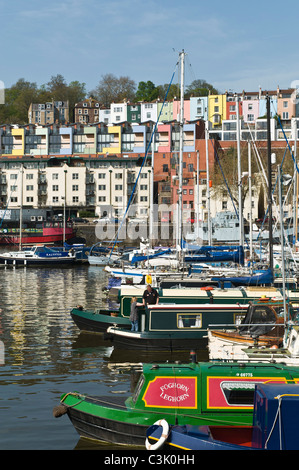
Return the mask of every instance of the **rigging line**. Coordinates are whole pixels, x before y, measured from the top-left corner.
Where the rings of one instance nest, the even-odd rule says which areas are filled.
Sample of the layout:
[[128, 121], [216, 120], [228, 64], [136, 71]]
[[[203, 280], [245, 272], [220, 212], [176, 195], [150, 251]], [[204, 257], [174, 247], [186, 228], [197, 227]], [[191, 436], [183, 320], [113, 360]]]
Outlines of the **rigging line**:
[[[276, 111], [276, 115], [282, 132], [287, 144], [289, 150], [293, 161], [297, 172], [299, 175], [299, 169], [296, 161], [294, 157], [293, 152], [291, 148], [288, 140], [282, 125], [280, 117]], [[270, 102], [273, 104], [273, 101]], [[273, 107], [275, 110], [274, 106]], [[297, 132], [297, 129], [296, 130]]]
[[118, 236], [121, 229], [126, 216], [130, 205], [134, 196], [135, 191], [140, 174], [143, 167], [144, 166], [148, 156], [149, 149], [153, 139], [153, 137], [156, 131], [159, 120], [160, 117], [164, 106], [166, 101], [167, 96], [169, 92], [170, 88], [171, 85], [176, 72], [177, 67], [179, 62], [177, 62], [174, 70], [166, 93], [163, 102], [157, 119], [153, 130], [151, 134], [151, 137], [147, 147], [146, 150], [145, 156], [142, 163], [136, 180], [129, 200], [127, 206], [126, 210], [116, 234], [114, 244], [109, 254], [108, 263], [110, 259], [118, 239]]
[[226, 179], [220, 162], [217, 151], [214, 145], [213, 140], [214, 139], [210, 139], [212, 143], [219, 166], [224, 180], [226, 186], [230, 196], [235, 212], [239, 220], [239, 215], [234, 203], [234, 201], [230, 190]]

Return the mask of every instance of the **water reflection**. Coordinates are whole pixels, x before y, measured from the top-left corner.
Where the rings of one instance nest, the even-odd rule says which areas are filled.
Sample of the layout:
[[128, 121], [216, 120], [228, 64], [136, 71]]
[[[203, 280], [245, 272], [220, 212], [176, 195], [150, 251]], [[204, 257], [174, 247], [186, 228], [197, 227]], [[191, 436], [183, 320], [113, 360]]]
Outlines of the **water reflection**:
[[[118, 351], [100, 335], [81, 334], [70, 316], [70, 310], [77, 304], [93, 309], [105, 304], [103, 288], [107, 283], [107, 275], [101, 268], [82, 265], [68, 269], [4, 268], [0, 270], [1, 281], [0, 286], [1, 309], [0, 314], [0, 339], [5, 345], [5, 363], [0, 368], [0, 437], [0, 449], [61, 449], [90, 448], [91, 444], [78, 436], [67, 416], [57, 419], [53, 419], [52, 410], [59, 402], [61, 394], [76, 390], [86, 394], [101, 395], [119, 393], [130, 396], [135, 385], [136, 372], [113, 366], [118, 363], [129, 362], [161, 362], [177, 360], [185, 361], [189, 359], [189, 354], [147, 354], [131, 351]], [[101, 444], [100, 448], [113, 449], [110, 445]]]

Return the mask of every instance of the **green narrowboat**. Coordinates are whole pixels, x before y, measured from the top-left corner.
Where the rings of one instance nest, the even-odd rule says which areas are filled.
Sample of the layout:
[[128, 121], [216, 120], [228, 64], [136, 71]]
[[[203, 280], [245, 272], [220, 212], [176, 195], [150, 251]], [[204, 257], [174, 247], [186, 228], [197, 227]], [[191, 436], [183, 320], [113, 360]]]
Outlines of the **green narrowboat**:
[[[201, 289], [188, 288], [176, 289], [164, 289], [159, 291], [159, 304], [205, 304], [248, 304], [248, 302], [258, 300], [261, 296], [272, 297], [283, 299], [279, 290], [271, 287], [250, 287], [248, 288], [215, 289], [211, 290], [205, 288]], [[143, 288], [131, 286], [122, 288], [119, 300], [119, 309], [116, 311], [105, 309], [86, 310], [81, 307], [76, 307], [71, 310], [71, 317], [80, 330], [95, 333], [103, 333], [111, 326], [119, 326], [130, 330], [131, 324], [129, 319], [131, 298], [136, 295], [138, 303], [142, 302]], [[140, 314], [142, 314], [142, 308], [140, 308]]]
[[188, 350], [193, 349], [197, 350], [204, 349], [208, 343], [208, 329], [213, 323], [234, 324], [240, 323], [247, 313], [248, 305], [230, 304], [159, 304], [153, 305], [148, 305], [139, 314], [139, 331], [128, 331], [127, 329], [115, 326], [109, 327], [104, 337], [110, 340], [115, 348], [129, 350], [136, 349], [144, 351], [165, 351]]
[[247, 426], [252, 424], [254, 392], [256, 383], [299, 383], [299, 368], [275, 364], [226, 362], [192, 362], [188, 364], [167, 363], [163, 364], [143, 364], [142, 372], [132, 396], [127, 398], [112, 395], [106, 396], [89, 396], [82, 393], [74, 392], [64, 393], [61, 397], [60, 404], [52, 410], [55, 417], [59, 417], [66, 413], [77, 431], [81, 437], [106, 442], [144, 447], [147, 429], [158, 420], [165, 419], [169, 422], [181, 425], [242, 425]]

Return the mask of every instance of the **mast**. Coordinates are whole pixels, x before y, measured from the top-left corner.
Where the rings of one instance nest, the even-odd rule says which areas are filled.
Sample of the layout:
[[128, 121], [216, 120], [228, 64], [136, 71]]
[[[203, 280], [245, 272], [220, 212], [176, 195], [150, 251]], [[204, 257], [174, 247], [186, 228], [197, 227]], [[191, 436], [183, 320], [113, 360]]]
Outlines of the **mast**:
[[278, 174], [279, 192], [279, 196], [280, 218], [280, 227], [281, 249], [282, 268], [283, 290], [283, 295], [284, 315], [284, 319], [286, 325], [286, 295], [285, 274], [285, 266], [284, 245], [284, 235], [283, 230], [284, 232], [283, 219], [283, 210], [282, 189], [282, 183], [281, 168], [279, 164], [278, 167]]
[[241, 165], [241, 161], [240, 138], [240, 129], [239, 106], [239, 98], [237, 94], [236, 96], [236, 107], [237, 129], [237, 145], [238, 167], [238, 181], [239, 203], [239, 234], [240, 246], [244, 246], [244, 240], [243, 219], [243, 215], [242, 192], [242, 182]]
[[179, 226], [179, 230], [178, 237], [180, 245], [180, 256], [182, 259], [181, 247], [182, 249], [182, 237], [183, 233], [182, 229], [183, 219], [183, 203], [182, 199], [183, 195], [183, 138], [184, 116], [184, 80], [185, 58], [185, 54], [184, 50], [179, 54], [180, 58], [180, 137], [179, 160], [179, 212], [178, 216]]
[[296, 169], [297, 163], [297, 132], [298, 134], [297, 125], [297, 119], [294, 119], [293, 122], [294, 145], [294, 170], [293, 191], [293, 245], [294, 247], [297, 241], [297, 223], [298, 217], [297, 213], [298, 209], [298, 199], [297, 195], [298, 187], [298, 182], [297, 167]]
[[212, 228], [211, 224], [210, 203], [210, 186], [209, 165], [209, 155], [208, 148], [209, 134], [208, 121], [209, 120], [205, 121], [205, 138], [206, 160], [206, 184], [207, 204], [208, 226], [208, 243], [210, 247], [212, 244]]
[[19, 233], [19, 250], [23, 249], [22, 248], [22, 221], [23, 197], [23, 163], [21, 163], [21, 194], [20, 199], [21, 197], [20, 204], [20, 216], [19, 224], [20, 222]]
[[270, 98], [268, 94], [266, 95], [267, 107], [267, 126], [268, 160], [268, 203], [269, 225], [269, 266], [272, 271], [273, 269], [273, 249], [272, 226], [272, 181], [271, 158], [271, 139], [270, 116]]
[[150, 204], [149, 231], [149, 245], [152, 249], [154, 234], [153, 236], [154, 216], [154, 154], [155, 136], [155, 132], [153, 132], [152, 144], [152, 148], [151, 169], [151, 178], [150, 199]]
[[252, 223], [253, 225], [252, 214], [252, 206], [251, 202], [252, 194], [252, 181], [251, 160], [251, 144], [249, 140], [248, 143], [248, 171], [249, 189], [249, 193], [250, 213], [249, 211], [250, 217], [250, 269], [252, 272], [253, 252], [253, 230]]

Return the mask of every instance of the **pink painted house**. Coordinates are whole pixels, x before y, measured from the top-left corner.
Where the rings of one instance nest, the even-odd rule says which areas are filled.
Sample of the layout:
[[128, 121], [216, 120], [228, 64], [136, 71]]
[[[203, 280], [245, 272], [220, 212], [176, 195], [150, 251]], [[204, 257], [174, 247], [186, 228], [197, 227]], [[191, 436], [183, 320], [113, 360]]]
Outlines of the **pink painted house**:
[[244, 100], [243, 103], [243, 118], [244, 122], [248, 123], [255, 122], [259, 117], [259, 99], [255, 99], [257, 100]]
[[[174, 100], [173, 103], [173, 119], [179, 121], [180, 109], [180, 101], [178, 100]], [[185, 122], [188, 121], [190, 121], [190, 100], [184, 100], [184, 116]]]

